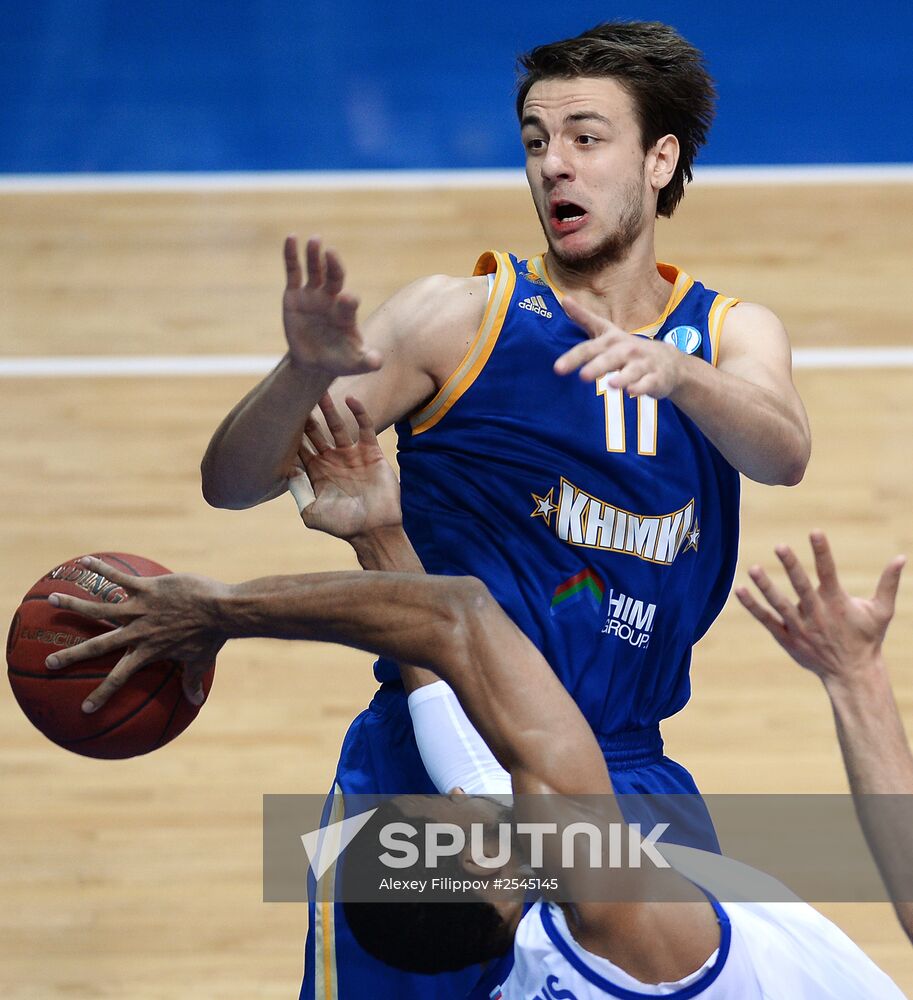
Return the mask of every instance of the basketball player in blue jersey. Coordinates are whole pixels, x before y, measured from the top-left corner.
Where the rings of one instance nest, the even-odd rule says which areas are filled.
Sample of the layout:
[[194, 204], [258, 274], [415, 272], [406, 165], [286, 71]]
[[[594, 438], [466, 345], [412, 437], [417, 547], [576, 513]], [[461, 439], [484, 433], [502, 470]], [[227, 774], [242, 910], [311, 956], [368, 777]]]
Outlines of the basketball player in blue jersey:
[[[674, 265], [656, 263], [654, 218], [673, 214], [712, 118], [714, 91], [699, 53], [666, 25], [606, 24], [575, 38], [537, 48], [524, 57], [517, 102], [529, 184], [549, 249], [524, 261], [501, 251], [482, 254], [473, 278], [427, 277], [398, 292], [360, 325], [338, 254], [310, 239], [303, 268], [294, 237], [286, 242], [285, 330], [289, 351], [276, 369], [232, 410], [216, 433], [203, 462], [203, 494], [214, 505], [241, 509], [285, 492], [307, 420], [323, 393], [359, 395], [381, 427], [398, 426], [405, 526], [428, 572], [479, 576], [508, 615], [541, 651], [590, 724], [620, 792], [696, 792], [688, 772], [664, 756], [658, 723], [688, 702], [690, 649], [717, 616], [730, 586], [738, 544], [738, 472], [768, 484], [794, 484], [801, 479], [809, 454], [808, 420], [791, 380], [789, 345], [781, 322], [765, 308], [710, 291]], [[417, 753], [397, 665], [382, 659], [377, 668], [380, 691], [346, 736], [334, 787], [348, 792], [430, 790], [433, 786]], [[425, 997], [428, 984], [387, 980], [353, 944], [340, 916], [312, 920], [303, 997], [361, 996], [361, 967], [376, 997]], [[712, 829], [695, 834], [712, 847]], [[318, 953], [330, 959], [314, 966], [315, 934]]]

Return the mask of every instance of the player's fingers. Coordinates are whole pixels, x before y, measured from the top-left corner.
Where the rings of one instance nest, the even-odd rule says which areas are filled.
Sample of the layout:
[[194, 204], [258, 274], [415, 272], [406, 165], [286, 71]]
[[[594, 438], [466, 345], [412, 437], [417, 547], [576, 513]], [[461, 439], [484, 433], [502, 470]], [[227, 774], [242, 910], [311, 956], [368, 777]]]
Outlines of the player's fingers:
[[297, 239], [296, 235], [288, 235], [284, 243], [284, 256], [287, 282], [286, 286], [287, 290], [299, 290], [302, 284], [302, 272], [298, 249]]
[[874, 597], [875, 602], [889, 619], [893, 617], [896, 597], [903, 569], [906, 563], [906, 557], [901, 555], [894, 558], [883, 571], [877, 585]]
[[324, 436], [321, 428], [317, 420], [311, 415], [305, 425], [304, 434], [317, 453], [322, 454], [332, 449], [331, 446]]
[[805, 571], [792, 549], [788, 546], [780, 545], [775, 548], [776, 554], [784, 568], [799, 600], [799, 609], [805, 615], [809, 615], [814, 608], [817, 597], [814, 587]]
[[377, 444], [377, 439], [373, 421], [361, 401], [352, 395], [345, 399], [347, 406], [354, 417], [359, 429], [358, 437], [361, 444]]
[[603, 348], [601, 341], [591, 339], [579, 343], [559, 357], [554, 364], [553, 369], [557, 375], [564, 375], [576, 370], [600, 353]]
[[46, 667], [51, 670], [63, 669], [72, 665], [106, 655], [128, 645], [128, 640], [124, 638], [125, 627], [122, 627], [85, 640], [75, 645], [54, 653], [47, 657], [45, 663]]
[[316, 450], [311, 442], [305, 433], [303, 433], [297, 452], [297, 460], [288, 473], [286, 477], [289, 480], [301, 475], [312, 457], [317, 454]]
[[130, 651], [125, 654], [100, 685], [89, 694], [82, 704], [82, 711], [88, 714], [97, 710], [101, 707], [126, 684], [133, 675], [144, 665], [144, 661], [138, 655], [136, 651]]
[[619, 363], [608, 369], [603, 368], [603, 372], [610, 371], [621, 366], [621, 359], [624, 355], [624, 351], [620, 350], [625, 341], [611, 333], [606, 333], [599, 337], [577, 344], [558, 358], [553, 367], [555, 375], [566, 375], [586, 364], [591, 363], [607, 351], [618, 353], [619, 357]]
[[383, 358], [379, 351], [372, 349], [364, 352], [361, 359], [361, 372], [367, 372], [379, 370], [383, 364]]
[[315, 289], [321, 287], [324, 282], [324, 265], [320, 237], [311, 237], [307, 240], [305, 253], [307, 274], [307, 289]]
[[328, 428], [333, 438], [334, 445], [338, 448], [348, 447], [352, 446], [352, 439], [344, 420], [338, 411], [329, 393], [325, 393], [317, 403], [324, 416]]
[[338, 295], [342, 290], [344, 285], [345, 273], [341, 260], [335, 250], [328, 248], [326, 254], [325, 289], [329, 295]]
[[[631, 365], [632, 361], [627, 349], [627, 345], [616, 343], [608, 346], [603, 343], [601, 351], [579, 370], [579, 377], [584, 381], [593, 382], [604, 374], [611, 373], [609, 384], [613, 387], [623, 387], [625, 380], [622, 375]], [[631, 368], [637, 375], [641, 373], [640, 368]]]
[[56, 592], [48, 596], [48, 603], [53, 606], [94, 619], [108, 619], [117, 610], [116, 606], [95, 601], [91, 601]]
[[203, 671], [200, 669], [185, 663], [182, 669], [182, 688], [185, 696], [193, 705], [198, 707], [202, 705], [205, 700], [205, 695], [202, 682], [203, 678]]
[[815, 560], [815, 564], [821, 591], [825, 596], [833, 596], [840, 592], [840, 585], [835, 564], [828, 540], [825, 534], [820, 531], [813, 531], [809, 537]]
[[796, 609], [782, 594], [769, 578], [765, 570], [759, 566], [754, 566], [749, 571], [749, 575], [771, 607], [779, 615], [787, 629], [799, 629], [801, 625]]
[[609, 325], [607, 320], [585, 307], [574, 298], [566, 295], [562, 302], [562, 307], [571, 320], [581, 327], [593, 337], [601, 336], [607, 329]]
[[655, 391], [655, 379], [653, 373], [648, 373], [637, 379], [632, 381], [625, 387], [627, 392], [630, 397], [638, 397], [650, 395]]
[[630, 393], [631, 386], [651, 374], [650, 367], [644, 359], [628, 355], [621, 344], [603, 352], [589, 364], [583, 367], [580, 372], [580, 378], [592, 380], [611, 371], [609, 383], [613, 388], [627, 389]]
[[347, 329], [353, 328], [355, 324], [355, 319], [360, 302], [357, 296], [342, 291], [336, 298], [334, 303], [332, 312], [334, 321], [340, 328]]
[[128, 573], [109, 564], [98, 556], [86, 556], [79, 559], [79, 563], [109, 581], [116, 584], [129, 592], [139, 592], [148, 588], [148, 579]]
[[785, 634], [785, 629], [782, 621], [757, 601], [746, 587], [738, 587], [735, 591], [737, 597], [745, 609], [775, 637], [780, 638]]

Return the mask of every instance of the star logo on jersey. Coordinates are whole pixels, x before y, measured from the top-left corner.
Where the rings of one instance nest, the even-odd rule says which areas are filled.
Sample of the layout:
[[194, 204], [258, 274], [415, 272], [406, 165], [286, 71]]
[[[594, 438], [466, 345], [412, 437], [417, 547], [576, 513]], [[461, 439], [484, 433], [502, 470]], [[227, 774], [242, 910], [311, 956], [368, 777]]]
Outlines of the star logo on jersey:
[[553, 502], [554, 487], [552, 487], [545, 496], [539, 496], [533, 493], [531, 495], [536, 505], [529, 517], [542, 517], [550, 528], [551, 527], [550, 520], [552, 513], [558, 508]]
[[685, 534], [685, 544], [682, 550], [684, 552], [690, 550], [697, 551], [700, 534], [699, 524], [695, 521], [694, 526]]

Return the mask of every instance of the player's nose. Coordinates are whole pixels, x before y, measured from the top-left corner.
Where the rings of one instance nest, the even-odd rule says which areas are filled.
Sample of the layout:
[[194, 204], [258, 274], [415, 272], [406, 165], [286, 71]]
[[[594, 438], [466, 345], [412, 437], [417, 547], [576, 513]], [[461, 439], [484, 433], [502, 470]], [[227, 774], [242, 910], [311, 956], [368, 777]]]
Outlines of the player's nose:
[[573, 179], [574, 173], [572, 164], [563, 146], [558, 143], [550, 143], [546, 152], [540, 161], [540, 167], [543, 179], [551, 183], [561, 180]]

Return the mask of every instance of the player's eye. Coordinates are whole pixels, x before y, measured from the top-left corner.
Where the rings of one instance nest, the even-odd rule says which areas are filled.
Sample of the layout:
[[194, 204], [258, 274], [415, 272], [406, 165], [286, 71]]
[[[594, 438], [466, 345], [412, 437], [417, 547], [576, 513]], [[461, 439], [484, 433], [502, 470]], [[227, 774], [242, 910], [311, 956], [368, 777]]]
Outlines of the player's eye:
[[546, 143], [544, 139], [540, 137], [527, 138], [524, 142], [525, 149], [529, 152], [536, 152], [544, 150], [546, 146]]
[[578, 144], [590, 146], [590, 145], [594, 145], [598, 141], [596, 137], [591, 135], [579, 135], [577, 139]]

